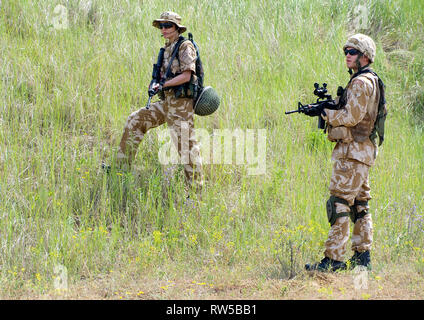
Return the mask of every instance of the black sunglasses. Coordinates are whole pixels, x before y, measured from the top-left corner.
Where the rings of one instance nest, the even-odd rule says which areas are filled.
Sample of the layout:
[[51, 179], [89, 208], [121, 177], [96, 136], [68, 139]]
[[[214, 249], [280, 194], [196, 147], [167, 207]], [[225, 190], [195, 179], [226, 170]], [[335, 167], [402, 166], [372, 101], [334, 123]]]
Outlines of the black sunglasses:
[[352, 56], [357, 55], [361, 52], [359, 50], [355, 49], [345, 49], [344, 51], [345, 55], [350, 54]]
[[165, 28], [166, 29], [172, 28], [174, 25], [173, 23], [160, 23], [159, 25], [159, 29]]

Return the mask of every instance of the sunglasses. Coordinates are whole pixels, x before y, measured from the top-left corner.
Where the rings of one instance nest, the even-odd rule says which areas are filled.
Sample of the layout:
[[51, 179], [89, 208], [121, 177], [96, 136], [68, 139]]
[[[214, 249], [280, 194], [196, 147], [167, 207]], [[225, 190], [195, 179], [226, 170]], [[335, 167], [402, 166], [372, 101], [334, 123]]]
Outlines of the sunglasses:
[[160, 23], [159, 25], [159, 29], [165, 28], [166, 29], [172, 28], [174, 25], [173, 23]]
[[347, 57], [347, 54], [350, 54], [352, 56], [357, 55], [361, 52], [359, 50], [355, 49], [348, 49], [350, 50], [345, 49], [344, 52]]

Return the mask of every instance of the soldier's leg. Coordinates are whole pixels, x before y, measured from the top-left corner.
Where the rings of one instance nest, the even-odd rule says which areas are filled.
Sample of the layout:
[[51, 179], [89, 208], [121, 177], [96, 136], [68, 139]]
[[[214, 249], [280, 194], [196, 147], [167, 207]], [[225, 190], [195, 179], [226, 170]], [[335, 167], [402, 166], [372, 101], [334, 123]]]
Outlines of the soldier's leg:
[[369, 212], [369, 208], [368, 201], [371, 199], [370, 190], [368, 179], [368, 169], [365, 176], [367, 176], [364, 182], [358, 195], [355, 200], [354, 207], [355, 216], [353, 220], [355, 224], [352, 235], [352, 250], [360, 253], [371, 250], [373, 239], [373, 231], [372, 218]]
[[329, 188], [331, 196], [327, 206], [327, 212], [329, 212], [329, 220], [332, 225], [330, 229], [327, 241], [325, 243], [325, 256], [338, 261], [342, 261], [347, 249], [347, 244], [349, 237], [349, 216], [356, 197], [360, 191], [363, 184], [366, 179], [362, 166], [366, 166], [354, 160], [341, 159], [334, 163], [332, 175]]
[[119, 146], [118, 154], [117, 155], [118, 165], [129, 167], [134, 159], [137, 149], [145, 134], [150, 129], [159, 126], [165, 122], [164, 105], [163, 101], [158, 101], [150, 105], [149, 109], [142, 108], [132, 113], [128, 118], [125, 125], [124, 130]]
[[184, 169], [186, 179], [190, 187], [194, 184], [197, 189], [201, 188], [203, 184], [202, 165], [202, 160], [200, 154], [200, 147], [196, 139], [194, 131], [194, 122], [193, 99], [180, 98], [176, 99], [171, 96], [166, 97], [169, 107], [166, 120], [171, 131], [171, 138], [179, 153]]
[[349, 217], [343, 216], [344, 217], [337, 218], [334, 224], [332, 225], [328, 234], [328, 238], [325, 242], [325, 248], [324, 255], [327, 257], [337, 261], [343, 261], [345, 253], [346, 253], [347, 243], [349, 239]]

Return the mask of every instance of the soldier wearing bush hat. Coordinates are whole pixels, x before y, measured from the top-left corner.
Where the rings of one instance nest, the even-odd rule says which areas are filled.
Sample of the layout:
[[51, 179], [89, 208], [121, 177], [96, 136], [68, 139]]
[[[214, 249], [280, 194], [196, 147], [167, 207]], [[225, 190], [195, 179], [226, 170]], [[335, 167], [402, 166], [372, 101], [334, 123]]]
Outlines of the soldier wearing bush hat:
[[[325, 245], [324, 259], [318, 263], [305, 265], [306, 270], [333, 271], [341, 270], [358, 265], [369, 268], [371, 260], [370, 253], [373, 240], [373, 232], [372, 221], [368, 203], [371, 198], [369, 182], [369, 170], [374, 164], [377, 156], [376, 129], [375, 125], [380, 112], [381, 101], [384, 101], [384, 85], [376, 74], [369, 66], [375, 60], [376, 47], [374, 41], [368, 36], [361, 34], [356, 34], [348, 38], [343, 48], [351, 78], [340, 100], [340, 109], [336, 110], [325, 109], [321, 115], [328, 124], [328, 139], [336, 144], [332, 156], [334, 163], [329, 189], [331, 197], [327, 202], [327, 214], [331, 227]], [[347, 263], [343, 262], [349, 238], [349, 218], [354, 224], [352, 239], [352, 245], [353, 255]]]
[[[144, 107], [132, 113], [127, 119], [119, 147], [118, 160], [121, 165], [130, 165], [134, 158], [139, 145], [147, 131], [166, 123], [171, 132], [171, 138], [178, 151], [182, 161], [186, 178], [189, 186], [194, 186], [198, 190], [203, 185], [202, 168], [202, 160], [200, 156], [200, 149], [194, 133], [194, 123], [193, 98], [188, 91], [180, 89], [187, 83], [196, 81], [195, 64], [197, 56], [195, 48], [191, 41], [182, 39], [180, 35], [188, 29], [181, 23], [181, 17], [176, 13], [168, 11], [161, 14], [160, 18], [153, 21], [152, 25], [160, 30], [161, 34], [166, 40], [164, 48], [163, 62], [160, 72], [162, 77], [166, 78], [163, 85], [155, 84], [152, 90], [159, 90], [161, 98], [159, 101], [150, 104], [148, 108]], [[178, 42], [179, 46], [176, 57], [172, 59], [173, 51]], [[168, 66], [170, 66], [169, 76], [165, 77]]]
[[181, 24], [181, 17], [176, 13], [169, 11], [161, 14], [160, 18], [153, 21], [152, 25], [157, 28], [161, 29], [160, 25], [167, 22], [172, 23], [176, 26], [178, 31], [180, 34], [184, 33], [187, 29], [186, 27]]

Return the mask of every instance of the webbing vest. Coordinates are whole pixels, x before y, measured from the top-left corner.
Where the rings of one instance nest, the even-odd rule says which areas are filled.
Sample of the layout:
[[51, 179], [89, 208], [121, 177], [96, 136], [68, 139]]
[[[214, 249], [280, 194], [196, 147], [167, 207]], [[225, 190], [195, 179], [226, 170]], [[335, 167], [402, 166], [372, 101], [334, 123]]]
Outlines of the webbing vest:
[[164, 79], [168, 79], [173, 78], [179, 74], [172, 73], [171, 68], [172, 68], [172, 64], [175, 58], [179, 59], [178, 55], [181, 44], [186, 40], [191, 41], [195, 48], [196, 52], [196, 67], [195, 76], [193, 80], [193, 75], [189, 82], [178, 86], [170, 87], [166, 88], [165, 90], [173, 89], [177, 98], [181, 97], [192, 98], [197, 99], [198, 95], [202, 90], [203, 86], [204, 71], [203, 70], [202, 63], [200, 59], [198, 47], [194, 41], [191, 33], [189, 33], [189, 38], [187, 39], [182, 36], [179, 37], [175, 45], [164, 76]]

